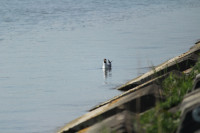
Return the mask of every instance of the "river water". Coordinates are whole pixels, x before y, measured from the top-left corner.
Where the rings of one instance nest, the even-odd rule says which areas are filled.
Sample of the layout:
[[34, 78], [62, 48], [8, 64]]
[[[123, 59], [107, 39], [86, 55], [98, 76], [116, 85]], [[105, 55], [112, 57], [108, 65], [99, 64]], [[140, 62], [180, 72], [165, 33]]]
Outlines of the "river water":
[[[115, 96], [122, 93], [114, 89], [129, 80], [143, 73], [148, 71], [150, 67], [157, 65], [188, 50], [200, 37], [200, 0], [98, 0], [1, 0], [0, 3], [0, 132], [7, 133], [35, 133], [54, 132], [68, 122], [86, 113], [90, 108]], [[113, 67], [111, 71], [104, 72], [101, 68], [104, 57], [113, 61]]]

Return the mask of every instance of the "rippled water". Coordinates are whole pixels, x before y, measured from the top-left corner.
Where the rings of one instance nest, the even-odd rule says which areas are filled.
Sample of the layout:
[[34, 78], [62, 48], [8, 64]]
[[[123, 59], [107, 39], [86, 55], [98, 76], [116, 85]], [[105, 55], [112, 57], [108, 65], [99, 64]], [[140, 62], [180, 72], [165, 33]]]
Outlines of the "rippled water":
[[[66, 123], [80, 116], [95, 105], [121, 93], [114, 89], [129, 80], [147, 71], [149, 67], [159, 64], [167, 60], [188, 50], [200, 36], [200, 14], [200, 0], [175, 0], [171, 1], [157, 0], [102, 0], [100, 1], [90, 0], [2, 0], [0, 2], [0, 95], [0, 132], [9, 133], [14, 132], [18, 133], [37, 132], [54, 132]], [[113, 67], [111, 71], [105, 72], [101, 69], [103, 58], [108, 58], [113, 61]]]

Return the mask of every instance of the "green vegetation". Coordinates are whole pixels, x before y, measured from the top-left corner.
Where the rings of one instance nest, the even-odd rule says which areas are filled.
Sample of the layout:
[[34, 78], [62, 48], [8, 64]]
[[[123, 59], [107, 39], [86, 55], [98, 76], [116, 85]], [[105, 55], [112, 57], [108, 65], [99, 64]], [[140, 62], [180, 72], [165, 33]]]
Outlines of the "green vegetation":
[[167, 111], [160, 108], [158, 108], [159, 104], [157, 104], [157, 107], [150, 110], [142, 115], [140, 119], [140, 124], [142, 124], [142, 128], [148, 133], [171, 133], [175, 131], [179, 123], [179, 120], [180, 112], [175, 113], [171, 113]]
[[148, 133], [171, 133], [175, 132], [177, 128], [179, 123], [180, 111], [178, 111], [174, 113], [167, 111], [171, 108], [176, 106], [181, 103], [181, 102], [186, 94], [191, 91], [193, 83], [193, 80], [200, 71], [200, 59], [193, 68], [191, 72], [187, 75], [183, 74], [182, 76], [171, 73], [169, 75], [161, 84], [161, 85], [163, 89], [163, 97], [166, 99], [163, 101], [158, 101], [155, 107], [152, 109], [146, 112], [140, 116], [140, 122], [142, 129], [143, 130], [144, 130]]
[[160, 103], [162, 108], [164, 109], [168, 109], [179, 104], [182, 100], [185, 94], [188, 92], [192, 89], [193, 81], [193, 77], [188, 75], [187, 76], [185, 75], [179, 76], [172, 73], [170, 73], [168, 77], [163, 81], [162, 85], [163, 91], [163, 95], [166, 99], [165, 101]]

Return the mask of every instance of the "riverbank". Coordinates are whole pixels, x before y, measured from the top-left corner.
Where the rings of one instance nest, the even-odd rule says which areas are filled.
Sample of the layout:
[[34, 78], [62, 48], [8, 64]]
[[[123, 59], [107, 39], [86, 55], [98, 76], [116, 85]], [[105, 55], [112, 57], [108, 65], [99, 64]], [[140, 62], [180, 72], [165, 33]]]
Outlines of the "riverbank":
[[[123, 91], [123, 93], [93, 108], [87, 113], [79, 118], [72, 121], [60, 130], [59, 129], [58, 133], [85, 132], [93, 133], [98, 132], [159, 132], [183, 132], [188, 131], [192, 128], [192, 132], [199, 130], [198, 126], [200, 124], [198, 120], [199, 115], [194, 116], [198, 110], [200, 105], [200, 101], [198, 99], [198, 95], [200, 94], [199, 87], [199, 77], [197, 76], [200, 72], [200, 64], [199, 60], [200, 48], [200, 42], [197, 42], [190, 50], [186, 52], [179, 56], [173, 58], [157, 66], [150, 71], [128, 82], [122, 86], [116, 89]], [[194, 123], [191, 126], [190, 123]]]

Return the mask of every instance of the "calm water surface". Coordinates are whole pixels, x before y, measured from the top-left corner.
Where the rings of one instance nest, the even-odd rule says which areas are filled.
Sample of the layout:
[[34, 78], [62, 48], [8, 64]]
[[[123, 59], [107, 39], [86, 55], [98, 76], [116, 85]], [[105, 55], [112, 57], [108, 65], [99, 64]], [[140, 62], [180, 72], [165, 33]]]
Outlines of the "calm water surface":
[[[56, 132], [56, 130], [68, 122], [86, 113], [90, 108], [99, 103], [107, 100], [121, 93], [113, 88], [121, 85], [127, 81], [147, 71], [149, 67], [159, 64], [167, 60], [188, 50], [200, 36], [200, 0], [175, 0], [171, 1], [157, 0], [102, 0], [100, 1], [90, 0], [2, 0], [0, 2], [0, 108], [0, 132], [7, 133], [21, 133]], [[103, 72], [101, 68], [102, 64], [103, 58], [108, 58], [113, 61], [113, 69], [109, 72]]]

